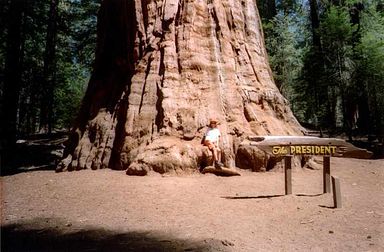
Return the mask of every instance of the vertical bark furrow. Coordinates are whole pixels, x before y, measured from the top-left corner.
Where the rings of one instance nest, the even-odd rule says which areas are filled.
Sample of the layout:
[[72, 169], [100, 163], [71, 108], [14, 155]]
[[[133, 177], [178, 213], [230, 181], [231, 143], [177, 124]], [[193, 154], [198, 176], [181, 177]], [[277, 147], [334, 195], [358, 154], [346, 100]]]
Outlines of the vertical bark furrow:
[[119, 170], [123, 169], [123, 166], [120, 154], [123, 147], [125, 136], [125, 125], [127, 117], [128, 103], [128, 98], [129, 90], [123, 93], [122, 97], [117, 105], [116, 109], [116, 113], [114, 115], [114, 120], [116, 120], [116, 128], [114, 132], [112, 127], [110, 128], [111, 134], [107, 142], [106, 147], [106, 151], [102, 155], [102, 163], [101, 168], [112, 167]]
[[180, 50], [181, 45], [179, 44], [182, 39], [182, 35], [183, 17], [183, 12], [184, 4], [183, 0], [180, 4], [179, 2], [178, 9], [176, 14], [175, 23], [175, 44], [177, 56], [177, 59], [178, 71], [181, 76], [182, 72], [182, 68], [181, 57], [180, 53], [181, 49]]
[[150, 72], [152, 60], [153, 60], [151, 56], [153, 55], [149, 55], [148, 57], [148, 61], [146, 70], [145, 71], [144, 84], [143, 84], [141, 96], [139, 108], [139, 113], [141, 112], [142, 104], [143, 106], [144, 96], [146, 87], [148, 76]]
[[161, 83], [160, 85], [158, 81], [156, 84], [157, 90], [157, 95], [156, 108], [157, 112], [155, 120], [155, 124], [157, 128], [157, 132], [155, 133], [159, 133], [159, 132], [164, 126], [164, 110], [162, 106], [162, 101], [163, 103], [164, 97], [161, 88]]
[[245, 51], [248, 58], [248, 61], [252, 70], [257, 81], [258, 82], [261, 84], [263, 82], [260, 82], [260, 77], [259, 79], [258, 75], [255, 65], [254, 67], [254, 63], [252, 61], [252, 57], [246, 45], [245, 47]]

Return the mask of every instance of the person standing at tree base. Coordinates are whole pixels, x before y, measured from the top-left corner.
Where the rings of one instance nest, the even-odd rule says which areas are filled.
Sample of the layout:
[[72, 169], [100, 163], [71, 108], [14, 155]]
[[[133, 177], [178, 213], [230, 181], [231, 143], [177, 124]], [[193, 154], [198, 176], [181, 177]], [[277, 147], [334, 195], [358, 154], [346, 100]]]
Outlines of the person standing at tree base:
[[208, 147], [209, 149], [212, 153], [213, 157], [213, 164], [216, 168], [220, 168], [224, 166], [222, 162], [221, 161], [221, 150], [219, 147], [220, 139], [221, 135], [220, 131], [217, 127], [218, 121], [215, 119], [211, 118], [209, 122], [209, 126], [207, 131], [204, 137], [203, 145]]

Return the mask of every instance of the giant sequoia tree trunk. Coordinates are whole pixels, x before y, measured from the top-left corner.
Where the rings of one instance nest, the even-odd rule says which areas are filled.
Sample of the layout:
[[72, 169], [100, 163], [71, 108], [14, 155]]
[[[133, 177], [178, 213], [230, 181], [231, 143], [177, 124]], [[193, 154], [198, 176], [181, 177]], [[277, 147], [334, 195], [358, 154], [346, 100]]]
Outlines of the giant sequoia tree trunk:
[[65, 152], [66, 157], [57, 170], [90, 168], [95, 169], [107, 167], [127, 170], [127, 174], [143, 175], [151, 171], [162, 173], [195, 170], [204, 164], [204, 149], [200, 143], [210, 116], [220, 119], [224, 152], [223, 160], [226, 165], [257, 169], [265, 166], [266, 162], [259, 162], [261, 153], [238, 145], [249, 135], [284, 135], [301, 134], [300, 128], [286, 101], [278, 91], [272, 79], [264, 44], [259, 15], [254, 0], [199, 0], [195, 1], [181, 0], [137, 0], [133, 1], [117, 0], [103, 0], [99, 14], [97, 50], [94, 71], [87, 90], [78, 119]]

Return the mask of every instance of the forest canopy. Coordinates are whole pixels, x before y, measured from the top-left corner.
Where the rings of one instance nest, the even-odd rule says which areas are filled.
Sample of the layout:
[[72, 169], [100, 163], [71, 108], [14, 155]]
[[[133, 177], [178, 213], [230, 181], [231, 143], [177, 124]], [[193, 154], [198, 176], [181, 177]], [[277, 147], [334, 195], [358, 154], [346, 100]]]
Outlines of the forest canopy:
[[267, 48], [276, 83], [283, 95], [290, 101], [292, 110], [302, 124], [333, 132], [346, 133], [351, 140], [353, 135], [367, 135], [382, 141], [384, 132], [384, 39], [384, 3], [380, 0], [372, 0], [362, 1], [350, 0], [342, 1], [338, 0], [318, 1], [314, 0], [304, 1], [286, 1], [262, 0], [257, 2], [262, 16]]
[[[334, 132], [339, 131], [346, 133], [351, 137], [355, 134], [373, 136], [381, 141], [384, 134], [384, 1], [378, 0], [352, 1], [354, 0], [296, 1], [261, 0], [257, 2], [262, 17], [266, 44], [275, 81], [279, 89], [288, 100], [295, 115], [303, 125]], [[2, 132], [7, 138], [2, 146], [19, 138], [37, 133], [50, 133], [57, 130], [66, 130], [70, 128], [78, 110], [92, 71], [96, 41], [97, 15], [101, 0], [8, 0], [0, 6], [0, 22], [2, 29], [0, 36], [0, 56], [1, 114], [3, 123]]]
[[2, 96], [2, 113], [6, 114], [9, 107], [16, 106], [16, 111], [11, 112], [7, 118], [15, 123], [17, 138], [36, 133], [46, 133], [61, 129], [68, 129], [75, 117], [86, 87], [91, 71], [96, 41], [96, 30], [97, 14], [100, 1], [56, 0], [45, 1], [35, 0], [13, 0], [1, 5], [0, 22], [5, 29], [0, 33], [0, 72]]

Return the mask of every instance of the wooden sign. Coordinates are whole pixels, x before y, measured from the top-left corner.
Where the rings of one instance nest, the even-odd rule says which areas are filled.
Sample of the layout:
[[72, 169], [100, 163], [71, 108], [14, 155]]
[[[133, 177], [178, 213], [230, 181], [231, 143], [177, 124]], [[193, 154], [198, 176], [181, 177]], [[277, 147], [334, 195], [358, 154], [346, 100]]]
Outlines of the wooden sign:
[[298, 155], [315, 155], [328, 156], [352, 158], [359, 158], [366, 159], [371, 157], [373, 153], [363, 149], [361, 149], [341, 139], [333, 138], [323, 138], [307, 136], [252, 136], [242, 142], [242, 145], [249, 145], [257, 147], [262, 150], [271, 155], [277, 156]]
[[[330, 156], [338, 157], [366, 159], [372, 157], [372, 152], [357, 147], [341, 139], [333, 138], [322, 138], [306, 136], [252, 136], [240, 144], [242, 145], [247, 145], [256, 147], [271, 155], [284, 157], [285, 191], [286, 195], [292, 194], [292, 173], [291, 164], [292, 156], [297, 155], [319, 155], [323, 156], [323, 193], [331, 193]], [[341, 197], [339, 181], [338, 178], [334, 186], [334, 191], [335, 207], [341, 207]]]

